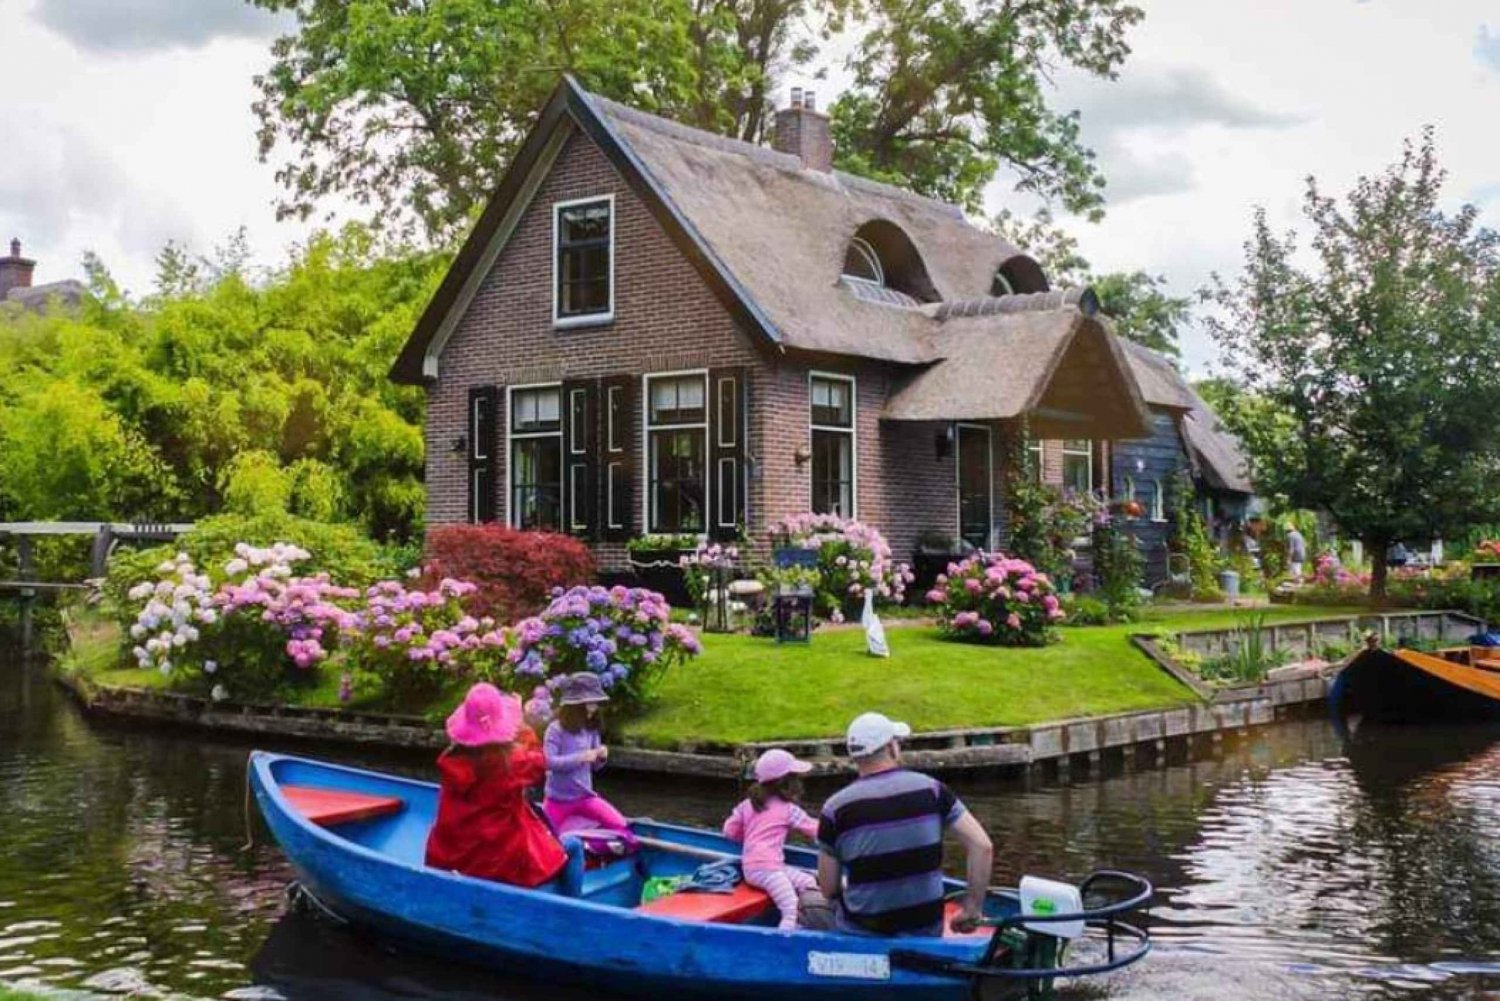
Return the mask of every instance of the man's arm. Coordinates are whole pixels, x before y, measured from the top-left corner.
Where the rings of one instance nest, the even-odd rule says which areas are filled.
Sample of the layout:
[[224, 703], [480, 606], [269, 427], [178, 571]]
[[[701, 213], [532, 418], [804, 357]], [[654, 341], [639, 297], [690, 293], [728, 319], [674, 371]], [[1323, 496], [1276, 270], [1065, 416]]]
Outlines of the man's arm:
[[824, 847], [819, 853], [818, 872], [818, 887], [824, 898], [831, 902], [841, 896], [842, 888], [842, 866], [839, 860], [829, 853]]
[[965, 849], [966, 855], [966, 879], [967, 889], [961, 914], [953, 922], [955, 930], [962, 932], [971, 931], [983, 915], [982, 909], [993, 870], [993, 846], [990, 838], [973, 814], [966, 810], [952, 825], [953, 832]]

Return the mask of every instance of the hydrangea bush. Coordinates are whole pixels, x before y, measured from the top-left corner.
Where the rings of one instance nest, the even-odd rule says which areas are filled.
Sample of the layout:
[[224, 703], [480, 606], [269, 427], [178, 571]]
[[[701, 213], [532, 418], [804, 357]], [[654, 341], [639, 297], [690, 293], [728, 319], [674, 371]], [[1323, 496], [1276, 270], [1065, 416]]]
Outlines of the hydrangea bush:
[[491, 617], [470, 615], [466, 601], [479, 590], [474, 583], [443, 578], [433, 589], [409, 588], [399, 581], [389, 580], [372, 585], [363, 593], [364, 603], [351, 617], [345, 630], [345, 641], [357, 681], [382, 685], [397, 704], [420, 703], [436, 695], [446, 681], [460, 674], [484, 674], [501, 657], [504, 635]]
[[806, 513], [784, 518], [771, 527], [772, 543], [779, 547], [801, 548], [817, 552], [819, 583], [815, 589], [815, 609], [818, 614], [838, 622], [862, 605], [866, 591], [873, 592], [877, 604], [903, 601], [907, 585], [914, 579], [907, 564], [894, 561], [890, 547], [882, 533], [872, 526], [836, 515]]
[[948, 573], [940, 575], [926, 599], [939, 609], [943, 631], [951, 638], [1011, 646], [1042, 646], [1052, 638], [1054, 625], [1065, 616], [1051, 579], [1027, 561], [981, 551], [948, 566]]
[[596, 673], [614, 702], [627, 713], [643, 706], [656, 679], [670, 667], [700, 653], [699, 639], [684, 626], [670, 623], [670, 607], [659, 593], [641, 588], [580, 586], [554, 590], [552, 601], [540, 615], [524, 620], [505, 631], [505, 660], [510, 690], [531, 694], [539, 683], [550, 683], [564, 675], [584, 671]]
[[712, 587], [715, 569], [732, 570], [739, 565], [739, 551], [737, 547], [716, 542], [703, 541], [698, 543], [693, 552], [682, 555], [679, 559], [679, 565], [683, 572], [686, 589], [695, 606], [703, 606]]

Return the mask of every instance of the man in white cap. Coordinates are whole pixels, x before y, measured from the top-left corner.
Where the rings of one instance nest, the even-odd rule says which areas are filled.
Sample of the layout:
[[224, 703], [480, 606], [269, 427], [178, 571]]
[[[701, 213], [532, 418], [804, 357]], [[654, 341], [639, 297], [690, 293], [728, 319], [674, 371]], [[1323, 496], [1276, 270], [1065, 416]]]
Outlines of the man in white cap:
[[950, 828], [965, 848], [968, 891], [953, 927], [960, 932], [972, 930], [979, 918], [992, 871], [993, 846], [984, 829], [947, 786], [933, 778], [901, 767], [899, 741], [910, 735], [910, 727], [876, 712], [862, 714], [849, 725], [846, 744], [860, 776], [825, 802], [819, 822], [819, 889], [833, 903], [835, 923], [840, 930], [877, 935], [942, 935], [943, 927], [942, 838]]

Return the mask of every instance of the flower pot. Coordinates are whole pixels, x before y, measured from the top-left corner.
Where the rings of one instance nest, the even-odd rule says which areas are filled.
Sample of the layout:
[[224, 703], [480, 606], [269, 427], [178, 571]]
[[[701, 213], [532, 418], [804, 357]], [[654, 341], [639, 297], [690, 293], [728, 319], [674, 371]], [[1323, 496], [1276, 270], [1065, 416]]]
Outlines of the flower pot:
[[629, 560], [642, 587], [661, 593], [671, 606], [685, 608], [692, 606], [680, 560], [684, 555], [691, 555], [692, 550], [673, 549], [637, 550], [629, 553]]

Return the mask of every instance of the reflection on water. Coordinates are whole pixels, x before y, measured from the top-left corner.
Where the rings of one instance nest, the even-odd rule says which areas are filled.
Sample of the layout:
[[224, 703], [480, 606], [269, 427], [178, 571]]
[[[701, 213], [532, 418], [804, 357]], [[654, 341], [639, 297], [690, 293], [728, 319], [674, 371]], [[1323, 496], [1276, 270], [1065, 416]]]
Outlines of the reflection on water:
[[[1321, 719], [1280, 724], [1208, 757], [1139, 769], [1119, 763], [1071, 784], [996, 778], [954, 785], [994, 834], [998, 850], [996, 882], [1013, 883], [1022, 872], [1076, 876], [1101, 865], [1149, 874], [1161, 891], [1152, 917], [1159, 951], [1138, 968], [1075, 994], [1123, 999], [1384, 997], [1474, 998], [1500, 985], [1500, 880], [1500, 744], [1495, 731], [1420, 731], [1362, 735], [1361, 744], [1345, 749]], [[394, 952], [380, 942], [285, 910], [283, 891], [290, 874], [275, 848], [263, 843], [244, 851], [244, 747], [142, 730], [90, 727], [35, 673], [0, 662], [0, 979], [32, 978], [73, 987], [102, 970], [130, 967], [161, 988], [202, 996], [321, 998], [501, 997], [521, 1001], [571, 997], [550, 986], [507, 984], [484, 973]], [[648, 782], [607, 774], [605, 790], [632, 813], [716, 825], [733, 800], [720, 786]], [[367, 760], [380, 767], [423, 773], [425, 760]]]

